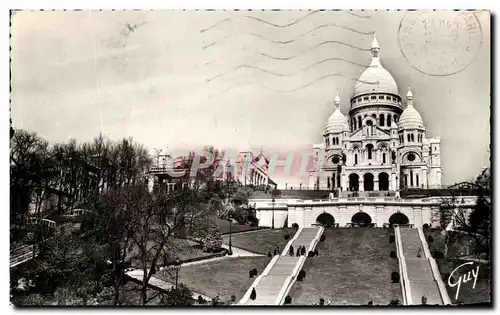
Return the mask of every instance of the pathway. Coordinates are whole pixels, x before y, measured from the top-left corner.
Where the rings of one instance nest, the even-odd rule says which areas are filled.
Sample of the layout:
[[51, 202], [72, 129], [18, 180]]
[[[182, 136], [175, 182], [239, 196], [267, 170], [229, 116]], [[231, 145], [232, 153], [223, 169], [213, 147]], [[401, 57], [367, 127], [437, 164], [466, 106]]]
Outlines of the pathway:
[[[404, 259], [406, 262], [408, 277], [410, 284], [411, 296], [413, 301], [413, 305], [421, 305], [422, 296], [427, 296], [427, 305], [443, 305], [443, 301], [439, 289], [432, 272], [429, 259], [425, 257], [424, 249], [418, 234], [417, 228], [400, 228]], [[420, 257], [417, 256], [420, 248]]]
[[[240, 301], [240, 305], [280, 305], [281, 297], [289, 290], [291, 285], [293, 282], [292, 276], [298, 272], [297, 268], [301, 268], [300, 264], [304, 264], [305, 256], [289, 256], [288, 253], [282, 253], [276, 260], [267, 273], [262, 275], [261, 280], [257, 283], [255, 288], [256, 292], [256, 299], [252, 300], [248, 298], [248, 292], [244, 298]], [[307, 250], [306, 252], [314, 249], [315, 245], [314, 241], [320, 229], [318, 228], [304, 228], [298, 237], [291, 241], [295, 251], [300, 246], [306, 246]]]
[[[164, 290], [168, 290], [176, 286], [175, 285], [175, 284], [159, 279], [154, 276], [150, 278], [149, 285], [150, 286], [154, 288], [158, 288]], [[130, 277], [140, 281], [141, 283], [143, 280], [143, 271], [138, 269], [134, 269], [134, 270], [129, 271], [125, 274]], [[193, 298], [197, 300], [200, 295], [206, 300], [211, 302], [212, 298], [197, 292], [192, 291], [193, 295], [192, 294]]]

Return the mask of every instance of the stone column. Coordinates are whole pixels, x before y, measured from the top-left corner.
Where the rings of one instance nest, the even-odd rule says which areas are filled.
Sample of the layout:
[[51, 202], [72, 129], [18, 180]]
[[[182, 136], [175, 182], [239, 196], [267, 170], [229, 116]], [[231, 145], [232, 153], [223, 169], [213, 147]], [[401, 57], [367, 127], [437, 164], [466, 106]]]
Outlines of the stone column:
[[360, 176], [359, 183], [359, 191], [361, 191], [359, 192], [364, 191], [364, 184], [363, 177]]
[[377, 178], [375, 179], [374, 180], [374, 191], [379, 191], [379, 182]]
[[424, 186], [424, 188], [428, 188], [428, 184], [427, 177], [428, 179], [427, 170], [426, 168], [423, 168], [422, 171], [422, 183]]

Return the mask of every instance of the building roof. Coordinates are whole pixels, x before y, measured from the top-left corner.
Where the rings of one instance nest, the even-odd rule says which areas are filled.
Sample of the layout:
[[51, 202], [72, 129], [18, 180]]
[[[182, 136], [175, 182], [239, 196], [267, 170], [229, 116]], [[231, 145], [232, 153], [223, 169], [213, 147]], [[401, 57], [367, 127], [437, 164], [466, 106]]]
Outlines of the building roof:
[[342, 131], [349, 130], [349, 126], [347, 120], [347, 119], [342, 113], [340, 110], [340, 98], [337, 91], [337, 96], [336, 96], [334, 101], [335, 105], [335, 109], [328, 119], [325, 128], [325, 134], [332, 133], [341, 133]]
[[413, 94], [409, 88], [407, 95], [407, 106], [400, 117], [398, 123], [400, 129], [425, 129], [424, 125], [423, 120], [419, 112], [414, 108], [413, 103]]
[[363, 94], [384, 92], [398, 95], [398, 88], [395, 80], [391, 74], [381, 65], [379, 56], [380, 48], [376, 37], [374, 37], [371, 48], [372, 60], [370, 65], [360, 76], [354, 87], [353, 97]]

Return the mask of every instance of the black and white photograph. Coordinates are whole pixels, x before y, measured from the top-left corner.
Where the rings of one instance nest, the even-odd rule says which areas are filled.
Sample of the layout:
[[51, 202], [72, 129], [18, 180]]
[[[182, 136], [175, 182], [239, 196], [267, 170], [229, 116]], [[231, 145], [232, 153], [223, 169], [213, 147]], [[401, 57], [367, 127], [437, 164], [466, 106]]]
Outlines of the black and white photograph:
[[10, 304], [15, 309], [30, 307], [241, 307], [252, 306], [315, 307], [449, 307], [492, 306], [492, 117], [492, 10], [335, 10], [331, 9], [285, 10], [40, 10], [10, 10], [10, 138], [9, 157]]

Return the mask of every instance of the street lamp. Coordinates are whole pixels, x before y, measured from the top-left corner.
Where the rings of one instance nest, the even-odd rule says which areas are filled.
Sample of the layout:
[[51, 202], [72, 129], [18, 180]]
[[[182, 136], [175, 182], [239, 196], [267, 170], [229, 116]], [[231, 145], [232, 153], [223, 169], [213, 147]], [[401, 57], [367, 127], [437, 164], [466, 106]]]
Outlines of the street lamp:
[[273, 196], [272, 201], [272, 229], [274, 229], [274, 211], [275, 203], [275, 199]]
[[229, 250], [228, 255], [232, 255], [232, 224], [231, 219], [232, 215], [230, 214], [228, 215], [229, 229]]
[[178, 283], [178, 274], [180, 270], [181, 266], [181, 263], [179, 259], [177, 257], [173, 266], [174, 267], [172, 267], [176, 274], [175, 283], [176, 293], [177, 295]]

